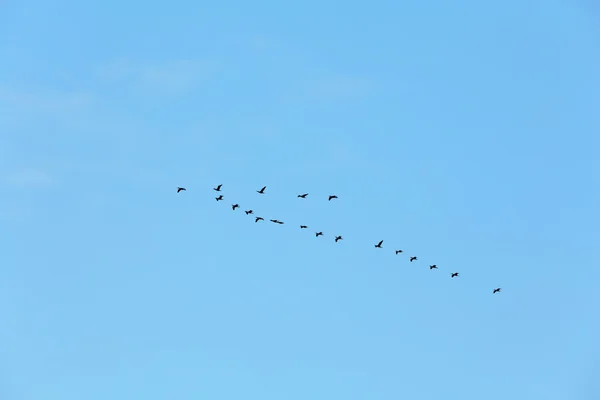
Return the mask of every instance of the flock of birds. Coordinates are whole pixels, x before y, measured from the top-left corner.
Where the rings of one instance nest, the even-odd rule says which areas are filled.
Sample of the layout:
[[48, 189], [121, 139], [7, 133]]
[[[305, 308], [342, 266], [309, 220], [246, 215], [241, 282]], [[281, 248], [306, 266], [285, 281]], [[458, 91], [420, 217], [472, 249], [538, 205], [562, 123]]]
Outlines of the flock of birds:
[[[264, 195], [267, 187], [266, 185], [259, 190], [255, 191], [260, 195]], [[381, 249], [385, 240], [381, 240], [373, 247]], [[220, 193], [216, 198], [215, 196], [216, 201], [224, 201], [224, 196]], [[308, 195], [308, 193], [298, 194], [297, 198], [305, 199]], [[338, 199], [338, 196], [334, 195], [328, 195], [328, 201]], [[277, 224], [284, 224], [284, 222], [274, 219], [270, 219], [270, 222]], [[212, 189], [217, 192], [221, 192], [222, 184], [219, 185]], [[459, 277], [459, 272], [452, 272], [450, 275], [451, 278]], [[254, 211], [252, 209], [244, 211], [246, 215], [253, 215]], [[409, 259], [410, 263], [418, 260], [417, 256], [412, 256]], [[241, 206], [236, 203], [232, 205], [232, 210], [234, 211]], [[322, 236], [325, 234], [321, 231], [319, 231], [314, 233], [316, 237]], [[337, 242], [344, 239], [342, 236], [335, 236], [334, 240]], [[177, 194], [187, 189], [183, 187], [177, 187]], [[264, 218], [257, 216], [255, 218], [255, 222], [264, 221]], [[437, 265], [434, 264], [429, 266], [430, 270], [438, 269]], [[495, 294], [500, 292], [501, 288], [494, 288], [492, 293]], [[403, 250], [399, 249], [394, 251], [396, 255], [402, 254]], [[304, 225], [300, 225], [300, 229], [308, 229], [308, 226]]]

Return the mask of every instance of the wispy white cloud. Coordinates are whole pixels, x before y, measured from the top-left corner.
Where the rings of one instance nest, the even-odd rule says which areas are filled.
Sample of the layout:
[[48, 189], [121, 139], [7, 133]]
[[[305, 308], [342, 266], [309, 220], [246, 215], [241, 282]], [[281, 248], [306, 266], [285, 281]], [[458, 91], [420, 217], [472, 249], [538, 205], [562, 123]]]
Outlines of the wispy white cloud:
[[0, 103], [5, 109], [7, 108], [27, 110], [31, 112], [45, 112], [50, 113], [68, 111], [85, 108], [91, 104], [93, 98], [89, 95], [84, 93], [67, 92], [29, 91], [0, 86]]
[[306, 87], [307, 92], [320, 97], [329, 98], [341, 98], [360, 97], [373, 93], [378, 87], [374, 80], [363, 77], [350, 75], [341, 73], [341, 74], [314, 80]]
[[[51, 120], [55, 121], [64, 127], [79, 127], [87, 117], [85, 115], [95, 100], [92, 95], [82, 92], [75, 92], [51, 90], [29, 90], [0, 86], [0, 127], [5, 133], [4, 137], [0, 137], [0, 142], [11, 142], [19, 138], [11, 136], [11, 131], [16, 128]], [[4, 152], [0, 148], [0, 153]]]
[[243, 45], [248, 48], [252, 50], [277, 50], [282, 48], [282, 44], [281, 41], [271, 36], [263, 34], [259, 34], [243, 38]]
[[252, 52], [252, 63], [258, 61], [278, 73], [274, 79], [282, 79], [281, 83], [284, 88], [284, 94], [287, 98], [302, 101], [355, 100], [372, 94], [383, 87], [377, 77], [358, 74], [348, 69], [341, 70], [332, 69], [328, 62], [319, 58], [308, 50], [296, 47], [292, 44], [282, 42], [279, 38], [264, 34], [256, 34], [239, 39], [240, 51], [245, 54], [248, 50]]
[[57, 177], [51, 174], [46, 170], [40, 168], [27, 167], [15, 169], [6, 173], [2, 177], [2, 181], [6, 184], [13, 186], [26, 187], [35, 187], [40, 188], [53, 186], [59, 183]]
[[96, 71], [101, 78], [112, 81], [126, 81], [153, 89], [169, 92], [179, 92], [194, 88], [212, 76], [217, 69], [215, 61], [201, 60], [178, 60], [167, 62], [158, 63], [144, 62], [138, 62], [130, 60], [120, 60], [114, 62], [108, 63], [97, 68]]

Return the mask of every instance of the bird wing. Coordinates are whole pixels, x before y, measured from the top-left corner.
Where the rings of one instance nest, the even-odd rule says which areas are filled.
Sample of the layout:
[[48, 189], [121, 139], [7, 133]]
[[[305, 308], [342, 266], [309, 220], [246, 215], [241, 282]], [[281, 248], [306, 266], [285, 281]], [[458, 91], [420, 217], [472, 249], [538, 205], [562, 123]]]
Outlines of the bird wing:
[[381, 246], [383, 242], [383, 240], [381, 240], [378, 244], [378, 246]]

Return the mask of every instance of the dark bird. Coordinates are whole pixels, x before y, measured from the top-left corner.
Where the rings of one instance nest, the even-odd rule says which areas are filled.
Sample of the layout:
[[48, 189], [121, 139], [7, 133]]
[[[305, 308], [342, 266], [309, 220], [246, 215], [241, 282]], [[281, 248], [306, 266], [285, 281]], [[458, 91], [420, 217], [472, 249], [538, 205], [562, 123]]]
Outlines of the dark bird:
[[337, 199], [339, 198], [335, 195], [330, 195], [328, 199], [330, 201], [333, 199]]
[[451, 274], [451, 278], [458, 277], [459, 275], [460, 274], [456, 272]]
[[410, 262], [412, 262], [417, 260], [417, 257], [416, 256], [412, 256], [411, 258], [410, 256]]
[[214, 199], [217, 199], [215, 200], [219, 201], [223, 200], [223, 195], [220, 195]]
[[396, 250], [395, 253], [397, 255], [404, 252], [402, 251], [404, 250]]
[[317, 232], [316, 235], [316, 237], [324, 235], [323, 234], [323, 232]]
[[434, 269], [438, 269], [439, 268], [435, 265], [430, 265], [430, 270]]
[[301, 230], [302, 229], [305, 229], [309, 227], [305, 225], [300, 225]]
[[239, 205], [237, 204], [233, 204], [232, 206], [232, 210], [236, 210], [234, 209], [239, 208]]
[[178, 193], [182, 191], [186, 191], [186, 189], [182, 187], [177, 187], [177, 193]]
[[257, 193], [262, 194], [264, 194], [264, 192], [266, 188], [266, 186], [262, 187], [262, 189], [258, 190]]
[[497, 288], [493, 290], [493, 294], [497, 293], [501, 291], [501, 288]]
[[299, 195], [296, 197], [301, 198], [306, 198], [308, 194], [309, 193], [306, 193], [304, 194]]
[[245, 211], [246, 215], [248, 215], [253, 214], [253, 210], [249, 210]]
[[222, 184], [220, 184], [215, 188], [212, 189], [219, 192], [220, 191], [221, 191]]
[[382, 244], [384, 241], [385, 240], [381, 240], [377, 245], [374, 246], [377, 248], [382, 248]]
[[275, 219], [271, 219], [270, 221], [274, 223], [280, 224], [284, 224], [284, 223], [280, 221]]
[[255, 219], [255, 223], [257, 223], [257, 222], [262, 220], [263, 222], [264, 220], [264, 218], [260, 217], [256, 217]]
[[336, 236], [335, 238], [335, 242], [338, 242], [339, 240], [343, 240], [342, 236]]

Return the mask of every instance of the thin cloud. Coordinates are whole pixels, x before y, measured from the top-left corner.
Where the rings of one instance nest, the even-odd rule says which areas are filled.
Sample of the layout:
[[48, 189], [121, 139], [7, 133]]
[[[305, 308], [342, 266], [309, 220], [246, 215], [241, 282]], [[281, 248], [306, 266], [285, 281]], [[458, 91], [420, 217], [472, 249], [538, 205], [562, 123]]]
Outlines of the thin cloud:
[[340, 75], [334, 77], [326, 78], [314, 82], [308, 87], [308, 91], [315, 95], [322, 97], [344, 98], [351, 97], [361, 97], [372, 93], [378, 88], [374, 81], [363, 77], [344, 75]]
[[[80, 127], [92, 105], [94, 98], [89, 94], [78, 92], [40, 90], [34, 91], [0, 86], [0, 107], [3, 118], [0, 122], [2, 128], [10, 132], [10, 127], [16, 127], [31, 124], [35, 124], [39, 117], [56, 121], [64, 127]], [[3, 139], [9, 139], [11, 134], [7, 134]]]
[[49, 187], [58, 184], [58, 179], [47, 171], [39, 168], [28, 167], [15, 170], [6, 174], [3, 178], [4, 183], [12, 186], [27, 187], [38, 187], [36, 188]]
[[104, 79], [114, 81], [128, 81], [151, 89], [155, 89], [170, 92], [180, 92], [197, 86], [210, 77], [216, 70], [216, 63], [211, 61], [203, 60], [179, 60], [162, 63], [144, 63], [127, 60], [121, 60], [101, 66], [97, 70], [98, 75]]
[[57, 92], [35, 92], [16, 89], [5, 87], [0, 87], [0, 104], [5, 108], [19, 109], [31, 112], [59, 112], [85, 108], [90, 105], [92, 101], [92, 97], [83, 93]]
[[282, 49], [282, 45], [281, 41], [271, 36], [266, 35], [262, 34], [258, 34], [244, 39], [244, 43], [249, 49], [262, 51], [267, 50], [278, 50]]
[[306, 76], [299, 74], [294, 81], [288, 84], [282, 94], [286, 100], [295, 103], [324, 104], [335, 103], [337, 104], [350, 101], [361, 101], [377, 93], [381, 86], [374, 80], [363, 77], [344, 74], [324, 74], [320, 76], [313, 74]]

